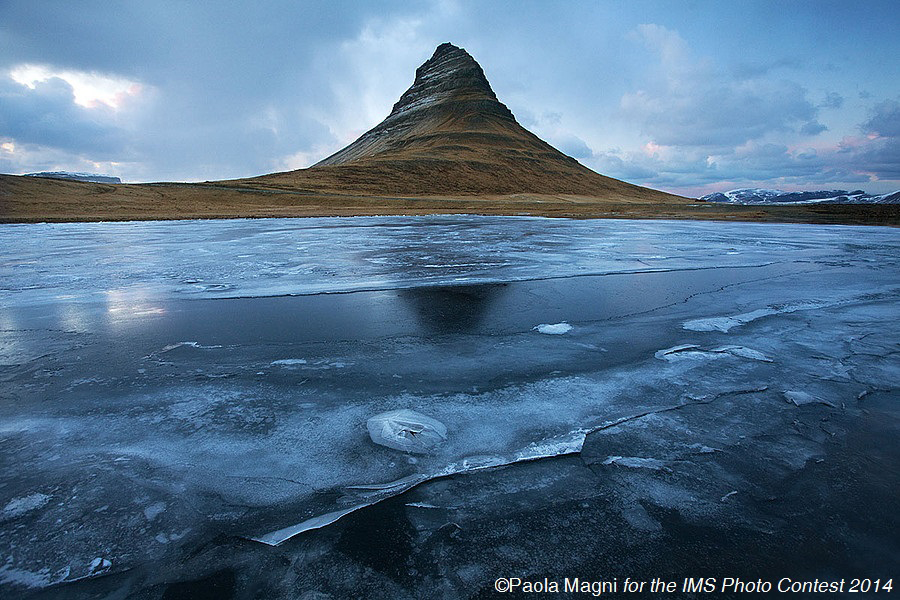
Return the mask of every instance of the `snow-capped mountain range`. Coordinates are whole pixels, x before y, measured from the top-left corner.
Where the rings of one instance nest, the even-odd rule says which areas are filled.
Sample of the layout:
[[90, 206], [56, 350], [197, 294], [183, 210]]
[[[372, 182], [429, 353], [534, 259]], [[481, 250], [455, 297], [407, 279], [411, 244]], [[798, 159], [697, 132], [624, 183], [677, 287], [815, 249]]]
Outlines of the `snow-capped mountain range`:
[[879, 195], [871, 195], [861, 190], [850, 191], [842, 190], [833, 190], [790, 192], [779, 190], [755, 188], [740, 188], [722, 193], [718, 192], [700, 197], [699, 201], [739, 204], [803, 204], [824, 203], [847, 204], [900, 204], [900, 191]]

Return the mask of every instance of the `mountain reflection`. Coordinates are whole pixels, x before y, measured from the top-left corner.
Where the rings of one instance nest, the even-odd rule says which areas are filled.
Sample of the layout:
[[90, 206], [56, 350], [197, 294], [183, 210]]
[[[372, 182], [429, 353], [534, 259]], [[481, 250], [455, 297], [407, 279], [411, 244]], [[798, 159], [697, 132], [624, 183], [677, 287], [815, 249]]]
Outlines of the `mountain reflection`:
[[438, 334], [471, 332], [481, 324], [490, 306], [505, 292], [506, 284], [476, 284], [468, 285], [411, 288], [398, 291], [398, 296], [412, 308], [420, 327], [427, 333]]

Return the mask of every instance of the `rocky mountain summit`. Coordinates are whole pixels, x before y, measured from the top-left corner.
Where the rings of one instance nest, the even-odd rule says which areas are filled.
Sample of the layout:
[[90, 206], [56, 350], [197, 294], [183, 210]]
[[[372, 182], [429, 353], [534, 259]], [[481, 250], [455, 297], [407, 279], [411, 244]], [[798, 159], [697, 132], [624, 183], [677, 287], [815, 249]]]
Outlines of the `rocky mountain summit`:
[[319, 162], [315, 166], [343, 164], [408, 148], [412, 145], [420, 146], [420, 150], [439, 151], [450, 151], [448, 158], [455, 158], [459, 152], [471, 150], [470, 146], [436, 145], [430, 140], [440, 132], [450, 138], [459, 141], [463, 135], [471, 142], [476, 138], [498, 133], [497, 129], [513, 128], [518, 125], [509, 109], [498, 101], [480, 66], [466, 51], [449, 43], [439, 45], [432, 57], [417, 69], [414, 83], [400, 98], [386, 119], [344, 149]]
[[680, 197], [633, 185], [600, 175], [554, 148], [521, 126], [507, 107], [498, 100], [481, 67], [466, 50], [445, 42], [437, 47], [432, 57], [418, 68], [412, 86], [403, 94], [385, 119], [348, 146], [307, 169], [264, 176], [240, 181], [260, 185], [400, 196], [559, 194], [661, 202], [684, 201]]

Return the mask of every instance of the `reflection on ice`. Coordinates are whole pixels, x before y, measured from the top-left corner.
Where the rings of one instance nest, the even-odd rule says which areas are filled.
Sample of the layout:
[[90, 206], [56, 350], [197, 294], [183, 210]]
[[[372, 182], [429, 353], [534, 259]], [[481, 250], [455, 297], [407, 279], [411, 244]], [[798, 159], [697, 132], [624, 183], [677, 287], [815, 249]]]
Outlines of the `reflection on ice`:
[[[0, 247], [19, 260], [0, 263], [0, 306], [25, 305], [43, 302], [91, 301], [111, 293], [111, 306], [117, 310], [156, 310], [152, 300], [167, 297], [222, 298], [402, 288], [467, 283], [491, 283], [548, 277], [557, 278], [592, 274], [645, 272], [769, 264], [774, 260], [809, 262], [821, 259], [856, 264], [890, 254], [893, 233], [888, 228], [750, 224], [649, 221], [577, 221], [523, 217], [477, 217], [458, 214], [415, 217], [378, 217], [107, 223], [76, 223], [9, 225], [0, 230]], [[852, 247], [845, 243], [849, 235], [857, 241]]]

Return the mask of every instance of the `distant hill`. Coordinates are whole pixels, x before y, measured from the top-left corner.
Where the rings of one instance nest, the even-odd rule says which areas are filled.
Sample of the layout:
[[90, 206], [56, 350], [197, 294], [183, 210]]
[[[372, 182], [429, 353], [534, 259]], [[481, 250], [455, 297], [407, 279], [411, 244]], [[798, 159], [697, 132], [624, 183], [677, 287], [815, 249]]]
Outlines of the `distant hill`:
[[788, 192], [778, 190], [754, 188], [743, 188], [721, 193], [715, 193], [699, 197], [701, 201], [710, 202], [752, 205], [781, 204], [818, 204], [822, 203], [839, 204], [900, 204], [900, 191], [882, 195], [871, 195], [859, 190], [849, 192], [844, 190]]
[[121, 179], [117, 177], [105, 175], [76, 172], [57, 171], [55, 172], [42, 172], [25, 174], [25, 176], [67, 180], [100, 183], [121, 184]]

